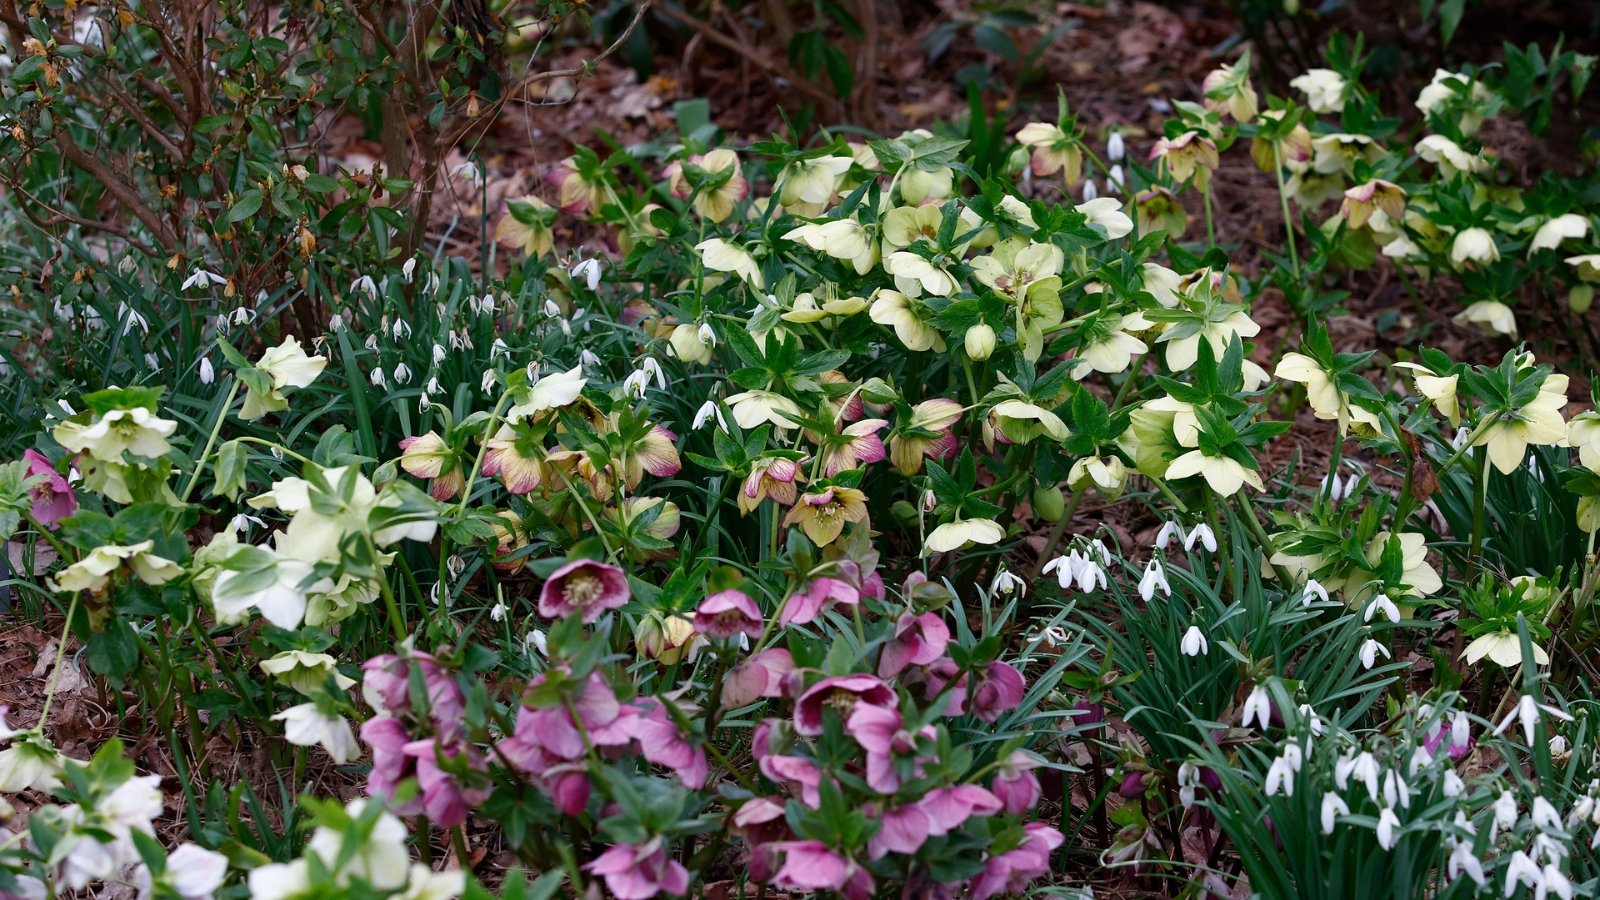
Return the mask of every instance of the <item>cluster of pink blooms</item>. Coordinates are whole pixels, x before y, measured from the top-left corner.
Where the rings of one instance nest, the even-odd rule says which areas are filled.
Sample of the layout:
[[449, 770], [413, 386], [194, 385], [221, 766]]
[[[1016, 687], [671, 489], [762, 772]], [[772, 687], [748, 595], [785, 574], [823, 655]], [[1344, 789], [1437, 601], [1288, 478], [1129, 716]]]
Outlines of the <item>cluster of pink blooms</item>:
[[[372, 749], [373, 763], [367, 782], [368, 794], [386, 799], [397, 814], [405, 816], [424, 814], [438, 827], [449, 829], [465, 822], [469, 809], [485, 801], [491, 789], [484, 755], [466, 737], [463, 722], [465, 698], [453, 676], [428, 653], [412, 652], [404, 656], [384, 653], [365, 662], [362, 689], [364, 697], [378, 714], [362, 725], [361, 737]], [[410, 683], [413, 666], [419, 671], [427, 694], [425, 709], [411, 703]], [[409, 778], [416, 778], [420, 793], [405, 803], [396, 803], [396, 789]]]

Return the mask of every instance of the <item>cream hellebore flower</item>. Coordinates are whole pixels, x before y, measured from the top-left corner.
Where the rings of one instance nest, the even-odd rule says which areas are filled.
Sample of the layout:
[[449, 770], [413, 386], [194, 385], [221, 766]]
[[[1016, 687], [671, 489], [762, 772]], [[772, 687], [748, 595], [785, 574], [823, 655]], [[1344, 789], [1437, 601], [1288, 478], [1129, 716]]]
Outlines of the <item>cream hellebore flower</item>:
[[1540, 226], [1530, 244], [1529, 249], [1530, 254], [1542, 249], [1557, 249], [1564, 239], [1583, 239], [1588, 233], [1590, 224], [1588, 218], [1575, 213], [1568, 213], [1550, 219]]
[[703, 263], [706, 267], [715, 271], [735, 274], [753, 288], [758, 290], [764, 288], [764, 280], [758, 264], [750, 253], [741, 247], [721, 238], [713, 238], [697, 244], [694, 249], [701, 253]]
[[1031, 166], [1034, 176], [1046, 177], [1062, 171], [1065, 183], [1073, 186], [1081, 179], [1083, 156], [1081, 144], [1054, 124], [1034, 122], [1026, 125], [1015, 134], [1016, 141], [1031, 150]]
[[1095, 372], [1106, 374], [1118, 374], [1127, 370], [1134, 359], [1148, 350], [1148, 345], [1128, 332], [1133, 331], [1148, 331], [1152, 325], [1139, 312], [1116, 318], [1108, 333], [1080, 350], [1076, 357], [1081, 363], [1071, 372], [1074, 378], [1080, 380]]
[[894, 290], [880, 289], [875, 295], [870, 308], [869, 316], [873, 322], [892, 327], [900, 341], [909, 349], [915, 351], [934, 350], [942, 353], [946, 348], [945, 342], [937, 330], [922, 320], [914, 308], [914, 301], [905, 294]]
[[1246, 123], [1254, 119], [1259, 111], [1258, 97], [1249, 80], [1249, 60], [1247, 52], [1237, 65], [1223, 64], [1208, 74], [1203, 81], [1204, 105], [1207, 109], [1230, 114], [1237, 122]]
[[328, 654], [294, 650], [281, 652], [259, 663], [259, 668], [264, 672], [277, 678], [296, 692], [306, 695], [313, 695], [321, 690], [328, 677], [332, 677], [340, 689], [348, 690], [358, 682], [338, 672], [336, 659]]
[[582, 366], [578, 365], [565, 372], [555, 373], [541, 378], [528, 389], [527, 398], [524, 402], [513, 405], [507, 411], [505, 417], [508, 422], [514, 423], [534, 414], [551, 409], [567, 406], [577, 400], [587, 382], [587, 378], [582, 373]]
[[737, 424], [743, 429], [752, 429], [762, 424], [770, 424], [776, 429], [781, 431], [795, 427], [794, 421], [786, 413], [798, 418], [804, 414], [796, 403], [783, 395], [768, 390], [752, 390], [729, 396], [725, 401]]
[[1147, 262], [1142, 265], [1142, 280], [1143, 288], [1152, 295], [1161, 306], [1170, 309], [1178, 306], [1182, 292], [1182, 276], [1171, 269], [1152, 262]]
[[135, 545], [103, 545], [94, 549], [88, 555], [59, 572], [49, 583], [53, 590], [64, 593], [86, 590], [96, 594], [105, 590], [113, 574], [125, 567], [147, 584], [160, 585], [184, 574], [184, 569], [176, 563], [152, 553], [155, 541], [147, 540]]
[[975, 258], [971, 262], [974, 278], [987, 287], [1014, 299], [1021, 299], [1032, 286], [1059, 276], [1064, 266], [1064, 253], [1053, 244], [1033, 243], [1021, 238], [1004, 241], [995, 246], [993, 254]]
[[[1468, 665], [1474, 665], [1487, 656], [1490, 660], [1503, 667], [1520, 666], [1523, 662], [1519, 635], [1503, 630], [1479, 636], [1465, 648], [1462, 657]], [[1548, 654], [1536, 643], [1531, 645], [1535, 665], [1547, 665], [1549, 661]]]
[[355, 735], [349, 723], [344, 717], [319, 710], [316, 703], [309, 702], [291, 707], [271, 717], [273, 721], [285, 722], [285, 735], [289, 743], [298, 746], [322, 746], [336, 764], [344, 764], [360, 756], [360, 752]]
[[1194, 365], [1198, 356], [1199, 343], [1203, 339], [1208, 341], [1217, 357], [1221, 357], [1235, 336], [1244, 339], [1253, 337], [1260, 332], [1260, 327], [1244, 310], [1236, 310], [1218, 320], [1206, 319], [1196, 333], [1166, 342], [1165, 356], [1168, 367], [1174, 372], [1185, 371]]
[[[245, 573], [231, 569], [224, 569], [218, 574], [212, 590], [213, 607], [219, 622], [227, 624], [244, 622], [249, 610], [254, 608], [273, 625], [290, 630], [298, 628], [305, 618], [309, 593], [331, 591], [336, 585], [328, 578], [317, 579], [305, 587], [313, 574], [314, 563], [262, 547], [254, 550], [271, 555], [270, 578], [261, 570]], [[277, 542], [283, 543], [281, 535]]]
[[[1350, 133], [1337, 133], [1315, 137], [1312, 142], [1313, 156], [1311, 167], [1314, 173], [1324, 175], [1352, 175], [1357, 160], [1364, 159], [1371, 160], [1381, 155], [1383, 151], [1369, 135]], [[1319, 205], [1322, 200], [1311, 201], [1313, 193], [1304, 189], [1308, 182], [1304, 175], [1297, 174], [1296, 178], [1301, 186], [1297, 190], [1304, 195], [1302, 199], [1307, 206]], [[1342, 185], [1336, 180], [1323, 186], [1329, 199], [1339, 196]]]
[[1089, 224], [1101, 227], [1106, 231], [1108, 240], [1117, 240], [1131, 233], [1133, 226], [1132, 220], [1123, 210], [1121, 201], [1114, 197], [1099, 197], [1077, 205], [1075, 209], [1086, 216]]
[[1032, 403], [1020, 400], [1007, 400], [995, 405], [990, 413], [998, 429], [1013, 443], [1026, 443], [1042, 434], [1056, 441], [1065, 440], [1069, 433], [1066, 425], [1056, 414]]
[[1521, 465], [1529, 445], [1561, 445], [1567, 443], [1568, 434], [1562, 411], [1567, 404], [1568, 376], [1551, 373], [1543, 382], [1536, 397], [1522, 408], [1505, 414], [1480, 431], [1472, 446], [1486, 446], [1490, 461], [1503, 474], [1510, 474]]
[[1452, 263], [1458, 267], [1470, 262], [1487, 263], [1498, 261], [1500, 257], [1499, 251], [1492, 234], [1486, 229], [1479, 227], [1472, 227], [1460, 231], [1453, 240], [1450, 253]]
[[912, 296], [920, 296], [923, 292], [937, 296], [949, 296], [954, 293], [958, 285], [954, 277], [945, 269], [915, 253], [907, 251], [897, 251], [887, 256], [883, 262], [883, 270], [894, 277], [896, 286], [900, 291]]
[[1578, 449], [1581, 464], [1593, 472], [1600, 473], [1600, 412], [1590, 410], [1575, 416], [1568, 424], [1568, 446]]
[[1428, 135], [1420, 140], [1414, 147], [1415, 152], [1424, 160], [1437, 166], [1446, 177], [1458, 174], [1471, 174], [1487, 166], [1482, 158], [1469, 153], [1452, 140], [1441, 135]]
[[697, 325], [685, 322], [674, 327], [668, 337], [669, 345], [674, 355], [688, 365], [698, 365], [707, 363], [711, 360], [716, 343], [715, 333], [706, 325]]
[[501, 217], [494, 230], [494, 238], [500, 244], [512, 249], [520, 249], [527, 257], [541, 257], [553, 250], [554, 238], [551, 228], [556, 218], [556, 210], [538, 197], [530, 196], [507, 200], [507, 212]]
[[308, 356], [299, 341], [287, 335], [279, 346], [267, 349], [254, 367], [271, 378], [271, 388], [264, 395], [246, 383], [247, 395], [239, 414], [241, 420], [250, 421], [270, 412], [280, 411], [288, 408], [288, 402], [281, 392], [287, 388], [303, 388], [314, 382], [327, 364], [327, 359], [319, 356]]
[[1415, 103], [1416, 108], [1426, 117], [1453, 96], [1462, 92], [1446, 82], [1456, 80], [1469, 85], [1468, 102], [1463, 105], [1458, 126], [1462, 134], [1470, 136], [1478, 131], [1483, 121], [1483, 116], [1480, 110], [1484, 104], [1493, 99], [1493, 94], [1486, 85], [1466, 74], [1449, 72], [1443, 69], [1436, 69], [1432, 81], [1420, 91]]
[[793, 229], [783, 235], [785, 239], [802, 243], [815, 251], [823, 253], [833, 258], [849, 261], [859, 276], [869, 273], [878, 262], [878, 249], [859, 222], [849, 218], [845, 218], [826, 222], [806, 224]]
[[1517, 333], [1517, 326], [1513, 310], [1502, 302], [1491, 300], [1481, 300], [1473, 303], [1452, 318], [1458, 324], [1472, 324], [1489, 333], [1515, 337]]
[[1229, 456], [1210, 456], [1205, 454], [1202, 449], [1196, 448], [1174, 459], [1167, 469], [1166, 478], [1177, 479], [1198, 475], [1203, 476], [1211, 489], [1220, 495], [1231, 496], [1247, 484], [1259, 491], [1265, 490], [1259, 474]]
[[840, 180], [853, 164], [853, 158], [848, 156], [822, 156], [792, 162], [782, 173], [779, 201], [784, 207], [806, 215], [818, 215], [835, 196]]
[[926, 537], [924, 554], [955, 550], [973, 543], [987, 545], [992, 545], [1003, 539], [1005, 532], [1003, 528], [993, 521], [976, 519], [959, 519], [938, 526]]
[[1452, 426], [1460, 426], [1460, 408], [1457, 394], [1459, 375], [1440, 376], [1422, 364], [1407, 362], [1396, 362], [1394, 367], [1412, 371], [1418, 393], [1431, 402], [1440, 414], [1445, 416]]
[[1344, 77], [1336, 71], [1323, 68], [1314, 68], [1290, 81], [1290, 86], [1304, 93], [1307, 98], [1307, 105], [1315, 114], [1336, 114], [1342, 112], [1345, 103], [1346, 83]]
[[[1389, 586], [1387, 591], [1403, 604], [1409, 596], [1430, 596], [1442, 588], [1444, 582], [1427, 560], [1426, 538], [1423, 534], [1406, 532], [1398, 535], [1402, 559], [1402, 572], [1399, 580], [1407, 587]], [[1347, 605], [1358, 608], [1365, 606], [1368, 600], [1373, 599], [1381, 585], [1372, 580], [1368, 571], [1357, 569], [1344, 580], [1341, 586]], [[1376, 568], [1391, 538], [1391, 532], [1383, 531], [1378, 533], [1366, 547], [1368, 564]], [[1395, 605], [1395, 599], [1385, 599], [1391, 605]], [[1337, 580], [1330, 580], [1329, 585], [1337, 584]]]
[[1069, 470], [1067, 481], [1069, 488], [1075, 491], [1083, 489], [1092, 484], [1101, 495], [1112, 500], [1120, 494], [1126, 482], [1128, 472], [1125, 464], [1115, 456], [1101, 457], [1089, 456], [1078, 459]]
[[884, 217], [881, 231], [884, 254], [907, 248], [921, 239], [932, 243], [937, 241], [942, 222], [942, 210], [936, 204], [921, 207], [901, 206], [890, 210]]
[[63, 421], [52, 430], [53, 437], [71, 453], [86, 453], [95, 460], [123, 463], [123, 452], [130, 452], [136, 456], [152, 459], [160, 458], [172, 449], [166, 438], [176, 432], [177, 422], [161, 418], [147, 408], [141, 406], [128, 409], [112, 409], [91, 425]]
[[1317, 419], [1337, 421], [1340, 434], [1346, 433], [1351, 422], [1378, 430], [1381, 424], [1377, 415], [1362, 407], [1351, 404], [1330, 375], [1315, 359], [1300, 353], [1285, 353], [1274, 373], [1277, 378], [1306, 385], [1307, 400]]

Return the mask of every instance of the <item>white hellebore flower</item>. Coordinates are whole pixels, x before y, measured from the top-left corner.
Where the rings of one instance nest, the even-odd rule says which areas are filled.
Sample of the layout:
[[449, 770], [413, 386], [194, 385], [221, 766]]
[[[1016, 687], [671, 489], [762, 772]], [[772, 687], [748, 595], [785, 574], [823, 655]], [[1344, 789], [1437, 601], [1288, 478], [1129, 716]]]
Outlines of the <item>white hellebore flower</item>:
[[565, 372], [556, 373], [539, 379], [528, 391], [527, 401], [515, 405], [506, 411], [506, 420], [513, 422], [542, 411], [567, 406], [577, 399], [587, 382], [587, 378], [582, 374], [582, 366], [578, 365]]
[[1109, 240], [1117, 240], [1131, 233], [1134, 223], [1123, 210], [1122, 202], [1112, 197], [1091, 198], [1075, 207], [1077, 211], [1084, 214], [1088, 219], [1088, 224], [1099, 226], [1105, 230]]
[[[1486, 656], [1492, 661], [1501, 666], [1506, 667], [1521, 665], [1523, 661], [1519, 636], [1503, 630], [1482, 635], [1472, 641], [1465, 649], [1462, 656], [1468, 665], [1475, 665]], [[1532, 644], [1531, 649], [1535, 664], [1541, 666], [1549, 664], [1549, 656], [1538, 644]]]
[[957, 519], [951, 522], [940, 525], [927, 536], [925, 543], [925, 553], [946, 552], [960, 548], [972, 543], [992, 545], [1004, 538], [1005, 530], [994, 521], [978, 519]]
[[1500, 257], [1499, 251], [1492, 234], [1486, 229], [1479, 227], [1472, 227], [1460, 231], [1453, 240], [1450, 253], [1452, 263], [1459, 267], [1466, 263], [1488, 263], [1498, 261]]
[[288, 741], [297, 746], [322, 746], [336, 764], [344, 764], [360, 755], [355, 735], [348, 721], [342, 716], [326, 713], [318, 709], [317, 704], [310, 702], [291, 707], [273, 716], [272, 720], [285, 722], [285, 734]]
[[1209, 643], [1201, 630], [1198, 626], [1190, 626], [1181, 639], [1180, 649], [1183, 654], [1189, 656], [1198, 656], [1207, 654], [1209, 649]]
[[1290, 86], [1304, 93], [1307, 98], [1307, 105], [1315, 114], [1334, 114], [1342, 112], [1345, 102], [1346, 81], [1341, 74], [1333, 70], [1322, 68], [1313, 68], [1290, 81]]
[[713, 270], [737, 275], [751, 287], [757, 289], [764, 289], [764, 280], [758, 264], [748, 251], [721, 238], [713, 238], [697, 244], [694, 249], [700, 252], [705, 266]]
[[[163, 894], [187, 900], [210, 900], [225, 880], [229, 864], [226, 856], [193, 843], [184, 843], [168, 855], [166, 869], [158, 881], [166, 890]], [[148, 868], [140, 867], [134, 874], [133, 879], [141, 897], [151, 897], [155, 887]]]
[[1582, 239], [1587, 235], [1589, 228], [1589, 220], [1583, 216], [1575, 213], [1568, 213], [1549, 220], [1540, 226], [1530, 244], [1529, 249], [1530, 255], [1542, 249], [1557, 249], [1564, 239]]

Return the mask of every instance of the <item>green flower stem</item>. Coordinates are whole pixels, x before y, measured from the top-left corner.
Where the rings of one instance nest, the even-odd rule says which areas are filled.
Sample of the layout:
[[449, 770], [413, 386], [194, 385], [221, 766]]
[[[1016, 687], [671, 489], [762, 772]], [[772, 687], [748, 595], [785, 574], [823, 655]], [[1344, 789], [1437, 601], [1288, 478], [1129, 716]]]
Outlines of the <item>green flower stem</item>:
[[195, 464], [195, 468], [179, 497], [180, 501], [187, 502], [206, 466], [207, 461], [219, 435], [221, 427], [226, 418], [236, 396], [241, 382], [236, 378], [232, 378], [228, 394], [212, 425], [206, 444]]
[[[377, 574], [381, 593], [383, 597], [388, 617], [394, 630], [397, 640], [403, 643], [409, 634], [409, 630], [397, 602], [386, 571], [380, 569]], [[378, 549], [369, 534], [366, 538], [368, 550], [376, 560], [380, 555]]]
[[1274, 170], [1285, 232], [1294, 276], [1297, 284], [1302, 282], [1301, 265], [1296, 243], [1294, 223], [1291, 216], [1283, 173], [1280, 142], [1273, 141]]
[[[1479, 557], [1484, 536], [1486, 521], [1485, 511], [1490, 468], [1486, 446], [1475, 448], [1474, 457], [1477, 469], [1475, 476], [1471, 542], [1468, 548], [1468, 564], [1475, 562]], [[1471, 573], [1463, 573], [1469, 578]]]
[[460, 521], [464, 515], [472, 494], [473, 486], [482, 470], [487, 451], [487, 446], [501, 422], [501, 418], [510, 394], [502, 394], [492, 412], [483, 432], [484, 437], [475, 460], [461, 491], [462, 496], [453, 517], [454, 521]]
[[71, 622], [78, 608], [80, 592], [74, 592], [65, 619], [55, 658], [55, 662], [39, 722], [39, 728], [42, 730], [48, 718], [55, 693], [61, 677], [61, 669], [64, 659], [66, 642], [70, 632]]
[[36, 519], [29, 510], [24, 510], [22, 514], [31, 527], [52, 547], [63, 561], [69, 561], [72, 556], [65, 545], [45, 526]]

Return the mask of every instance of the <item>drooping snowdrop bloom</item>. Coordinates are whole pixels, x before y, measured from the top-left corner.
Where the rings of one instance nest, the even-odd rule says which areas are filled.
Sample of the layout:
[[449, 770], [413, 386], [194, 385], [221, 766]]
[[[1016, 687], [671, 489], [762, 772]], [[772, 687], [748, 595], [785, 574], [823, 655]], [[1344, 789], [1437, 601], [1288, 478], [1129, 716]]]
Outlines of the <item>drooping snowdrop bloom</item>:
[[1191, 808], [1195, 802], [1196, 790], [1200, 785], [1200, 770], [1193, 763], [1186, 761], [1180, 765], [1176, 776], [1179, 789], [1179, 795], [1181, 806], [1185, 809]]
[[1294, 792], [1294, 779], [1295, 771], [1292, 761], [1286, 756], [1280, 756], [1271, 763], [1266, 774], [1263, 791], [1266, 796], [1271, 796], [1280, 793], [1287, 797], [1292, 797]]
[[1329, 602], [1329, 594], [1325, 587], [1314, 579], [1309, 579], [1303, 587], [1301, 597], [1301, 603], [1303, 607], [1309, 607], [1313, 601]]
[[1398, 623], [1402, 617], [1397, 605], [1385, 594], [1378, 594], [1372, 599], [1363, 612], [1363, 621], [1368, 623], [1372, 621], [1375, 613], [1381, 612], [1386, 619], [1392, 623]]
[[1146, 566], [1138, 584], [1138, 592], [1140, 596], [1146, 603], [1150, 602], [1158, 589], [1165, 597], [1171, 597], [1172, 589], [1161, 564], [1158, 559], [1152, 558]]
[[1177, 521], [1165, 521], [1159, 530], [1155, 539], [1155, 549], [1165, 550], [1174, 539], [1181, 543], [1187, 543], [1188, 539], [1182, 526]]
[[1516, 850], [1506, 865], [1505, 896], [1510, 897], [1516, 890], [1517, 886], [1522, 885], [1533, 888], [1537, 891], [1543, 886], [1543, 878], [1541, 869], [1523, 850]]
[[1180, 645], [1181, 652], [1185, 655], [1193, 657], [1207, 654], [1209, 649], [1209, 643], [1204, 634], [1198, 626], [1190, 626], [1183, 636]]
[[1359, 651], [1359, 657], [1364, 669], [1370, 670], [1376, 663], [1377, 659], [1380, 654], [1385, 658], [1392, 658], [1392, 653], [1383, 643], [1369, 637], [1362, 645]]
[[1331, 835], [1336, 824], [1337, 816], [1350, 814], [1349, 805], [1335, 792], [1329, 791], [1322, 797], [1320, 812], [1321, 830], [1323, 835]]
[[1026, 596], [1027, 590], [1027, 582], [1023, 579], [1002, 565], [992, 580], [990, 587], [991, 594], [1001, 594], [1008, 595], [1015, 592], [1022, 596]]
[[1077, 577], [1077, 572], [1083, 561], [1081, 553], [1076, 550], [1072, 550], [1068, 554], [1057, 557], [1047, 562], [1041, 570], [1043, 574], [1055, 574], [1062, 590], [1070, 589]]
[[227, 284], [227, 279], [211, 271], [198, 267], [182, 284], [180, 289], [186, 291], [197, 286], [214, 285], [218, 286]]
[[1272, 709], [1267, 690], [1263, 686], [1258, 684], [1253, 687], [1244, 702], [1240, 726], [1248, 729], [1254, 721], [1263, 731], [1270, 723]]
[[1521, 724], [1527, 744], [1531, 746], [1535, 738], [1535, 730], [1541, 712], [1563, 721], [1573, 721], [1573, 716], [1555, 707], [1539, 703], [1531, 695], [1523, 694], [1515, 706], [1502, 720], [1492, 732], [1496, 735], [1502, 735], [1514, 721]]
[[723, 431], [727, 431], [727, 425], [720, 408], [715, 401], [708, 399], [696, 412], [691, 425], [692, 430], [700, 430], [710, 421], [715, 420], [717, 427]]
[[1377, 803], [1379, 792], [1379, 765], [1375, 757], [1370, 752], [1364, 751], [1358, 755], [1342, 757], [1335, 763], [1335, 781], [1340, 790], [1346, 790], [1352, 777], [1364, 784], [1371, 800]]
[[1196, 542], [1200, 543], [1207, 552], [1216, 552], [1218, 548], [1217, 540], [1210, 526], [1203, 523], [1195, 526], [1187, 534], [1182, 536], [1185, 551], [1192, 552]]
[[1399, 836], [1398, 831], [1403, 827], [1392, 808], [1384, 808], [1380, 813], [1376, 829], [1376, 833], [1379, 844], [1384, 850], [1392, 850], [1398, 841]]

